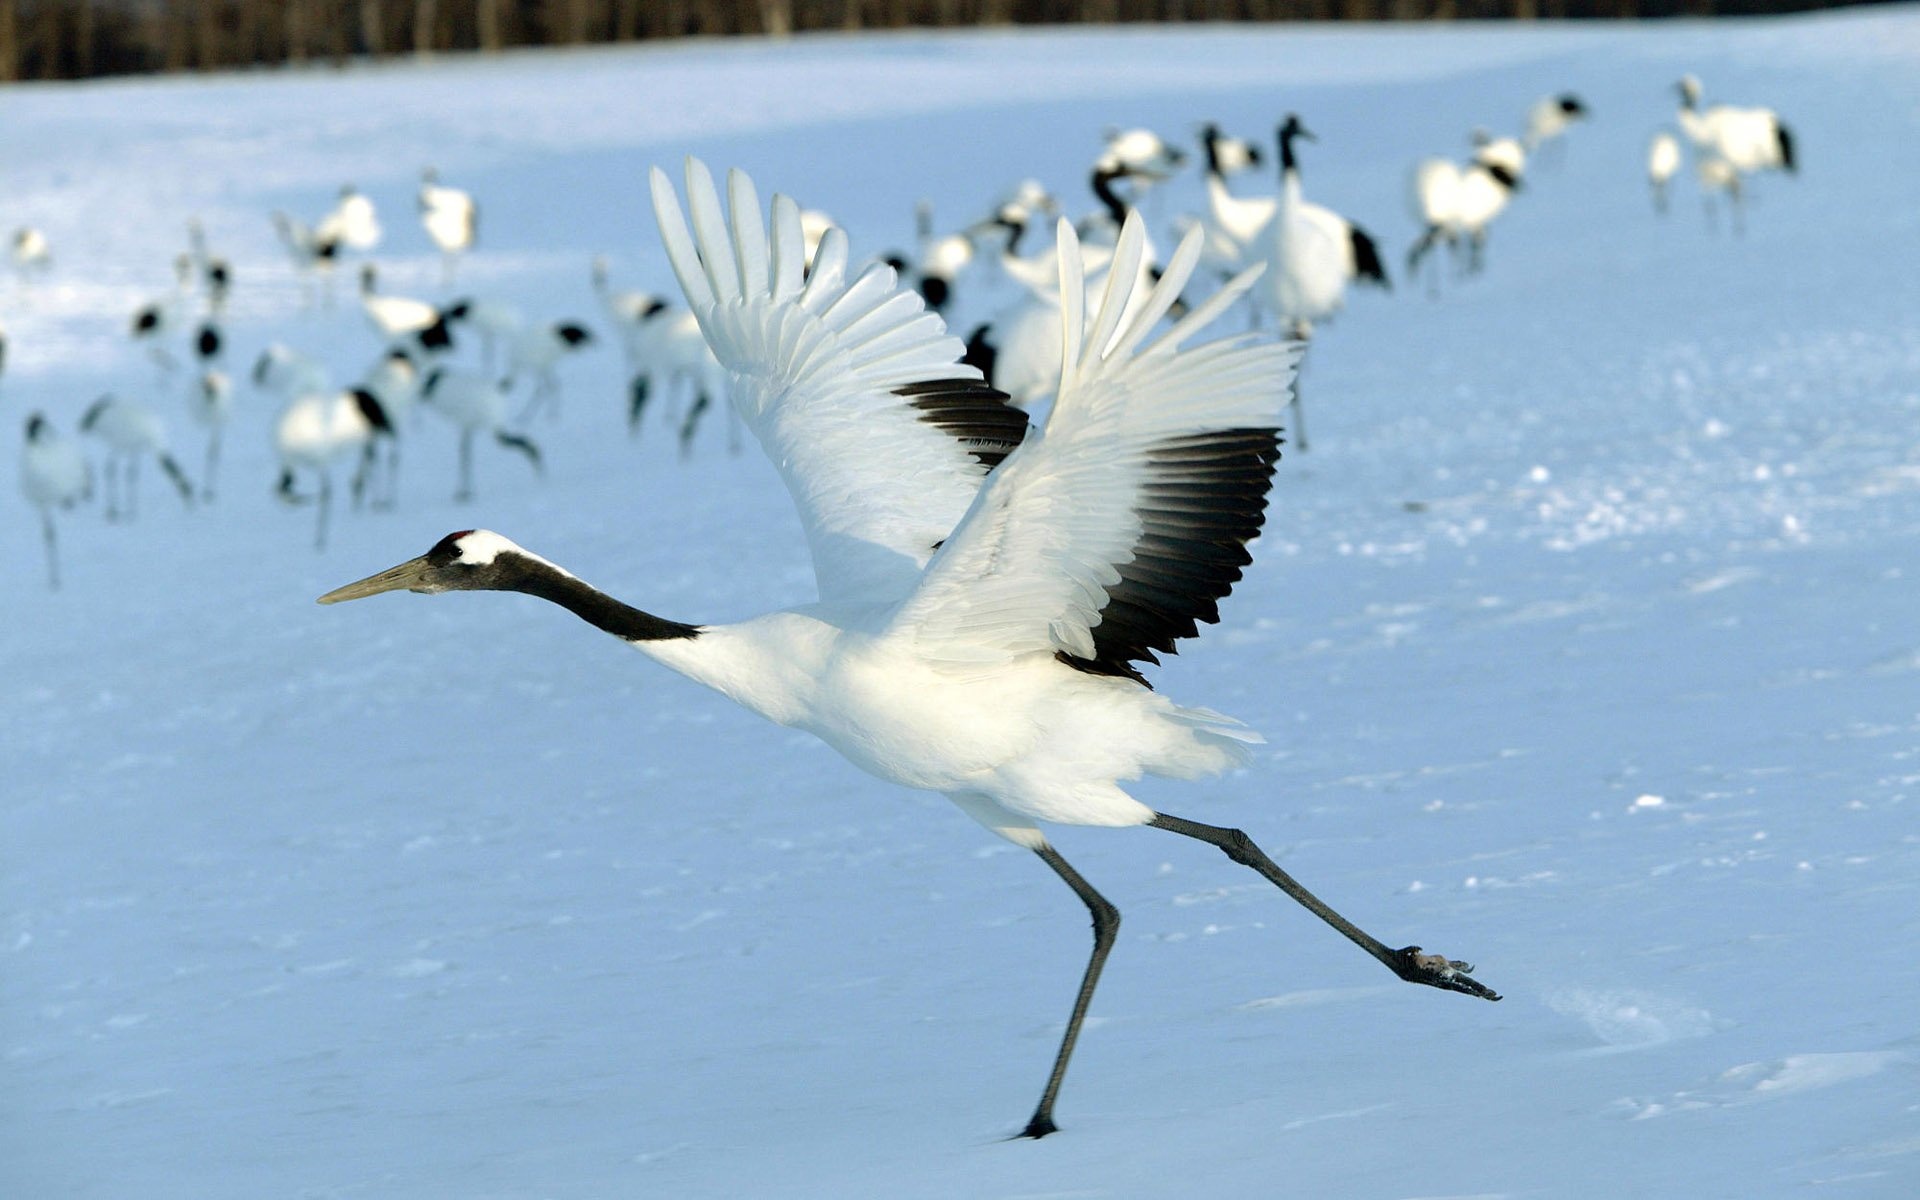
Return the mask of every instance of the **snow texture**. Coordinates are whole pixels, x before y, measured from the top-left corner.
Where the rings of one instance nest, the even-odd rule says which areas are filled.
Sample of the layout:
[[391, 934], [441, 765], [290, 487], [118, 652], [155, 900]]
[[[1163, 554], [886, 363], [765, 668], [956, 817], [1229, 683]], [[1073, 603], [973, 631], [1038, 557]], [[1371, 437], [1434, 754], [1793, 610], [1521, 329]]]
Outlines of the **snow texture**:
[[[1754, 22], [1007, 32], [709, 43], [0, 90], [8, 163], [1, 222], [47, 232], [52, 272], [0, 284], [8, 344], [0, 433], [0, 1194], [10, 1198], [813, 1197], [1905, 1197], [1920, 1194], [1920, 604], [1920, 9], [1887, 8]], [[65, 590], [46, 590], [37, 520], [14, 479], [26, 413], [44, 409], [63, 432], [107, 389], [160, 406], [188, 471], [199, 464], [184, 375], [166, 381], [124, 330], [135, 305], [166, 290], [191, 217], [235, 267], [229, 368], [283, 338], [352, 380], [377, 354], [343, 268], [335, 306], [306, 310], [267, 213], [317, 217], [349, 181], [380, 205], [382, 286], [400, 295], [505, 297], [538, 318], [597, 318], [588, 262], [608, 253], [617, 285], [672, 289], [645, 203], [645, 167], [694, 152], [844, 221], [859, 255], [909, 247], [916, 198], [955, 228], [1026, 174], [1086, 208], [1085, 173], [1109, 124], [1185, 138], [1207, 118], [1265, 145], [1283, 112], [1303, 114], [1305, 191], [1373, 231], [1396, 269], [1411, 238], [1405, 174], [1425, 154], [1464, 154], [1473, 125], [1514, 133], [1535, 98], [1570, 89], [1592, 108], [1493, 229], [1483, 276], [1353, 296], [1304, 366], [1313, 449], [1282, 460], [1267, 529], [1221, 623], [1152, 676], [1167, 696], [1234, 714], [1269, 737], [1246, 771], [1139, 790], [1156, 808], [1249, 830], [1290, 871], [1378, 937], [1471, 959], [1503, 1004], [1403, 986], [1258, 879], [1202, 845], [1153, 830], [1058, 830], [1057, 845], [1127, 916], [1048, 1140], [1012, 1141], [1038, 1093], [1088, 947], [1085, 911], [1032, 856], [998, 843], [940, 798], [880, 786], [807, 738], [763, 725], [534, 599], [393, 596], [319, 609], [317, 594], [483, 525], [664, 616], [718, 622], [806, 599], [810, 568], [775, 472], [710, 423], [683, 464], [662, 424], [629, 441], [614, 343], [562, 362], [563, 416], [534, 423], [547, 474], [483, 442], [474, 503], [455, 506], [452, 431], [429, 412], [411, 415], [396, 510], [337, 514], [330, 549], [314, 553], [309, 514], [274, 501], [270, 398], [240, 384], [216, 503], [187, 512], [149, 466], [136, 524], [65, 515]], [[1657, 218], [1641, 165], [1686, 70], [1718, 101], [1775, 106], [1795, 129], [1802, 173], [1754, 180], [1745, 237], [1708, 224], [1688, 178]], [[482, 239], [450, 287], [411, 206], [423, 165], [478, 197]], [[1157, 238], [1201, 193], [1190, 174], [1148, 198]]]

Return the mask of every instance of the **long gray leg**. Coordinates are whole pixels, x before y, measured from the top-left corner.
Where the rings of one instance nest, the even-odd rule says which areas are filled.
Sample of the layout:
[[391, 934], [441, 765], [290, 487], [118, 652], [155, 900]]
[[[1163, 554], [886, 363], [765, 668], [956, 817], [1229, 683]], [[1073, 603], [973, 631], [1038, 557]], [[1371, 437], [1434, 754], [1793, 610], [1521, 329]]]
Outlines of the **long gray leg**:
[[[1302, 396], [1302, 381], [1306, 360], [1306, 352], [1304, 348], [1301, 358], [1296, 368], [1289, 405], [1291, 411], [1293, 424], [1293, 445], [1299, 452], [1306, 452], [1309, 447]], [[1307, 342], [1307, 337], [1297, 329], [1293, 332], [1303, 343]]]
[[324, 552], [327, 542], [328, 525], [331, 502], [331, 474], [330, 467], [323, 466], [320, 471], [320, 484], [317, 507], [315, 548]]
[[1250, 867], [1405, 980], [1497, 1001], [1500, 995], [1471, 978], [1472, 965], [1424, 952], [1416, 945], [1394, 951], [1340, 915], [1282, 870], [1241, 830], [1209, 825], [1159, 813], [1149, 822], [1150, 826], [1175, 832], [1216, 846], [1235, 862]]
[[1120, 912], [1089, 884], [1049, 845], [1042, 845], [1036, 851], [1039, 857], [1062, 878], [1089, 909], [1093, 923], [1094, 945], [1061, 1043], [1044, 1091], [1034, 1114], [1019, 1136], [1037, 1139], [1057, 1131], [1052, 1112], [1064, 1075], [1101, 972], [1114, 943], [1120, 922]]
[[459, 483], [453, 499], [457, 502], [466, 502], [472, 500], [472, 446], [474, 431], [469, 428], [462, 431], [459, 455]]
[[55, 527], [50, 508], [43, 506], [41, 511], [44, 541], [47, 555], [49, 574], [49, 582], [51, 590], [60, 590], [60, 580]]
[[217, 424], [211, 428], [204, 462], [202, 490], [202, 499], [209, 502], [215, 499], [215, 480], [219, 460], [221, 436], [221, 426]]

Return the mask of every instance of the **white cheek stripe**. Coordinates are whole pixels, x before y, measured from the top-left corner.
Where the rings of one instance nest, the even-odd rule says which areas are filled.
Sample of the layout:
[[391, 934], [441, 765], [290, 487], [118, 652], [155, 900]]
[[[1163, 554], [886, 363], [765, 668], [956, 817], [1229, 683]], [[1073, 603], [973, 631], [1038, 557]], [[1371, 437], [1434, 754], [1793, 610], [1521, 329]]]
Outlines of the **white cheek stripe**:
[[532, 553], [505, 537], [489, 530], [474, 530], [455, 542], [461, 553], [460, 563], [473, 566], [490, 566], [501, 554], [510, 552], [526, 559], [541, 563], [558, 573], [572, 578], [571, 573]]
[[457, 540], [456, 545], [461, 551], [461, 562], [474, 565], [490, 565], [502, 552], [511, 551], [526, 554], [519, 546], [503, 536], [488, 530], [475, 530]]

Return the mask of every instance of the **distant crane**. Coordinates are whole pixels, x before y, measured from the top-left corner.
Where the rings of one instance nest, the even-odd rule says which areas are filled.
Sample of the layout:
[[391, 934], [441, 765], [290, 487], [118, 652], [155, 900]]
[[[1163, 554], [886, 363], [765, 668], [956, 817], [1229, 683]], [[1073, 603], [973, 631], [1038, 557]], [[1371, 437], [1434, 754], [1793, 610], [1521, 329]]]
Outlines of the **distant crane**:
[[133, 314], [128, 328], [133, 340], [146, 346], [150, 356], [163, 373], [170, 374], [179, 364], [165, 344], [166, 338], [178, 329], [186, 319], [194, 289], [195, 264], [190, 254], [180, 253], [174, 260], [175, 284], [173, 291], [140, 305]]
[[1557, 155], [1564, 153], [1564, 137], [1573, 123], [1587, 119], [1590, 114], [1583, 100], [1574, 93], [1566, 92], [1540, 98], [1528, 110], [1522, 144], [1529, 155], [1538, 155], [1545, 162], [1545, 150]]
[[423, 169], [418, 198], [419, 211], [423, 227], [442, 255], [444, 281], [452, 281], [459, 257], [471, 249], [477, 239], [478, 213], [473, 197], [465, 191], [442, 184], [434, 167]]
[[1781, 169], [1793, 174], [1797, 169], [1795, 138], [1776, 112], [1769, 108], [1716, 105], [1701, 109], [1702, 85], [1697, 77], [1688, 74], [1675, 85], [1681, 99], [1677, 117], [1680, 128], [1703, 157], [1720, 159], [1741, 175], [1768, 169]]
[[[1375, 241], [1365, 231], [1325, 207], [1305, 201], [1295, 143], [1298, 139], [1315, 140], [1295, 114], [1289, 114], [1276, 133], [1281, 162], [1281, 191], [1275, 216], [1259, 244], [1268, 269], [1255, 286], [1259, 307], [1273, 313], [1290, 335], [1306, 342], [1316, 323], [1329, 319], [1342, 308], [1350, 281], [1390, 287]], [[1299, 378], [1295, 378], [1291, 396], [1296, 446], [1305, 451], [1307, 444]]]
[[40, 512], [50, 587], [56, 590], [60, 587], [57, 540], [53, 513], [55, 509], [66, 509], [90, 497], [92, 492], [92, 471], [82, 451], [75, 442], [60, 435], [42, 413], [35, 412], [27, 419], [22, 457], [21, 487], [24, 495]]
[[379, 290], [377, 270], [371, 262], [362, 265], [360, 294], [362, 309], [372, 327], [385, 340], [391, 342], [411, 335], [418, 336], [437, 328], [446, 329], [446, 316], [438, 306], [424, 300], [385, 293]]
[[[1421, 261], [1443, 240], [1457, 256], [1464, 248], [1466, 271], [1476, 273], [1482, 268], [1488, 227], [1521, 188], [1525, 162], [1524, 151], [1512, 137], [1495, 139], [1478, 135], [1474, 156], [1463, 166], [1446, 159], [1433, 158], [1422, 161], [1414, 171], [1411, 200], [1414, 215], [1423, 231], [1407, 255], [1407, 273], [1417, 278]], [[1437, 292], [1437, 284], [1432, 284], [1430, 294]]]
[[455, 367], [434, 367], [425, 374], [418, 393], [421, 402], [453, 423], [459, 430], [459, 477], [453, 500], [465, 503], [473, 498], [472, 450], [475, 437], [482, 432], [491, 436], [496, 443], [525, 457], [537, 474], [543, 470], [543, 459], [536, 444], [526, 436], [507, 429], [508, 394], [503, 383], [485, 375]]
[[[361, 470], [356, 473], [353, 488], [357, 500], [363, 487], [370, 446], [375, 439], [392, 435], [392, 424], [375, 397], [363, 387], [340, 391], [308, 391], [294, 396], [277, 416], [272, 438], [282, 468], [276, 491], [287, 503], [302, 504], [311, 501], [316, 504], [315, 549], [325, 550], [332, 502], [331, 470], [334, 463], [354, 453], [360, 454]], [[318, 481], [317, 495], [308, 498], [297, 490], [296, 473], [303, 469], [313, 472]]]
[[145, 458], [154, 457], [188, 508], [193, 507], [194, 487], [168, 450], [164, 424], [159, 416], [144, 403], [109, 394], [99, 398], [84, 412], [79, 425], [82, 432], [98, 438], [107, 447], [104, 467], [107, 514], [108, 520], [133, 519], [137, 508], [137, 487], [139, 463]]
[[882, 780], [943, 793], [991, 831], [1035, 853], [1079, 898], [1093, 918], [1094, 944], [1047, 1082], [1023, 1137], [1053, 1134], [1056, 1097], [1119, 923], [1119, 912], [1052, 847], [1038, 823], [1156, 827], [1207, 842], [1274, 883], [1405, 980], [1497, 1000], [1463, 962], [1378, 942], [1305, 890], [1242, 832], [1153, 811], [1120, 787], [1144, 773], [1193, 779], [1242, 763], [1257, 735], [1213, 710], [1181, 707], [1148, 688], [1139, 668], [1210, 620], [1249, 559], [1245, 544], [1262, 526], [1295, 350], [1283, 344], [1235, 339], [1181, 349], [1249, 283], [1243, 277], [1153, 338], [1198, 260], [1199, 234], [1189, 235], [1144, 304], [1127, 313], [1145, 237], [1137, 214], [1122, 225], [1107, 294], [1089, 311], [1076, 237], [1060, 225], [1063, 379], [1042, 433], [958, 361], [961, 346], [884, 265], [848, 280], [846, 236], [829, 231], [808, 271], [798, 205], [775, 196], [770, 239], [751, 180], [729, 175], [730, 217], [705, 166], [687, 164], [691, 230], [666, 176], [652, 171], [653, 204], [678, 281], [736, 387], [733, 400], [780, 470], [800, 511], [819, 582], [820, 601], [731, 625], [683, 624], [628, 606], [494, 532], [452, 532], [421, 556], [319, 597], [329, 604], [389, 591], [510, 590], [544, 598], [777, 723], [809, 731]]
[[224, 370], [210, 366], [203, 370], [191, 386], [189, 397], [189, 411], [196, 422], [208, 430], [208, 439], [204, 457], [200, 496], [204, 502], [215, 499], [217, 474], [223, 431], [231, 416], [233, 404], [233, 387], [231, 378]]
[[1668, 208], [1668, 187], [1682, 164], [1681, 144], [1672, 133], [1663, 130], [1655, 134], [1649, 142], [1647, 164], [1647, 174], [1656, 212], [1664, 215]]

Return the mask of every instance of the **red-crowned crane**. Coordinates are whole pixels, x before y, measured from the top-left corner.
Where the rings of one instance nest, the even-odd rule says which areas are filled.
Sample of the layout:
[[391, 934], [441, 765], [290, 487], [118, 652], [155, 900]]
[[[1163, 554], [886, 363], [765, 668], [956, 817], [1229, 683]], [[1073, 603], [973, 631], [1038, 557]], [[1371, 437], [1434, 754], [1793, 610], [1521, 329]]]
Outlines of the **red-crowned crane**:
[[687, 165], [690, 225], [666, 176], [652, 172], [653, 202], [677, 278], [735, 386], [732, 399], [781, 472], [801, 513], [819, 584], [819, 600], [735, 624], [680, 623], [629, 606], [495, 532], [451, 532], [421, 556], [321, 596], [326, 604], [392, 591], [509, 590], [544, 598], [774, 722], [812, 733], [882, 780], [942, 793], [991, 831], [1036, 855], [1087, 906], [1095, 939], [1052, 1069], [1024, 1137], [1053, 1134], [1056, 1097], [1119, 923], [1119, 912], [1052, 847], [1040, 824], [1153, 827], [1207, 842], [1264, 876], [1405, 980], [1497, 1000], [1463, 962], [1378, 942], [1306, 891], [1243, 832], [1156, 812], [1121, 786], [1145, 774], [1195, 779], [1245, 762], [1257, 735], [1222, 713], [1179, 705], [1148, 687], [1139, 668], [1209, 621], [1250, 558], [1245, 546], [1262, 524], [1296, 350], [1287, 344], [1239, 338], [1185, 346], [1249, 282], [1245, 277], [1154, 336], [1199, 257], [1198, 234], [1186, 239], [1143, 305], [1129, 305], [1145, 240], [1138, 216], [1125, 221], [1104, 295], [1088, 297], [1072, 227], [1060, 226], [1063, 375], [1046, 427], [1033, 434], [1024, 415], [959, 362], [961, 344], [881, 265], [848, 279], [845, 235], [830, 231], [808, 270], [797, 204], [774, 197], [770, 237], [751, 181], [729, 175], [730, 214], [703, 164]]

